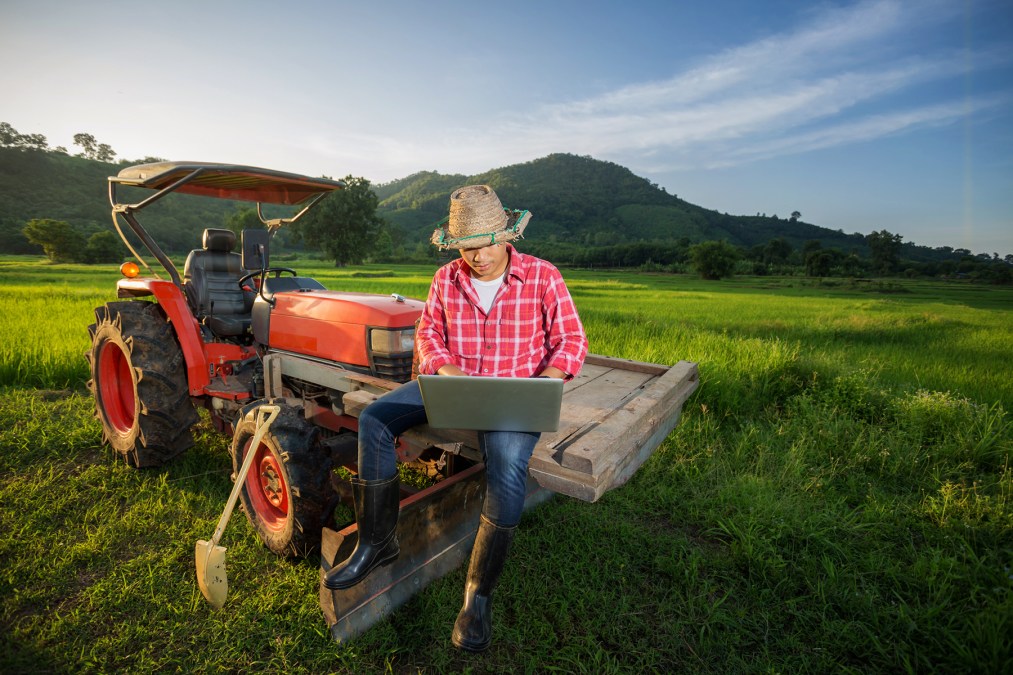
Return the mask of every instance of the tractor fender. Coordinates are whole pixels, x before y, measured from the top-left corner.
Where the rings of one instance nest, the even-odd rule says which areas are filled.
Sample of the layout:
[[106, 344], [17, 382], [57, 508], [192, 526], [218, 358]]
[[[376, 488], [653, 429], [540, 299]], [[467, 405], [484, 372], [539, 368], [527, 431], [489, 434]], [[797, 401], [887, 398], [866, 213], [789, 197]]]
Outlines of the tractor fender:
[[186, 362], [188, 384], [191, 395], [200, 395], [210, 382], [209, 369], [199, 325], [188, 305], [182, 291], [172, 281], [147, 278], [120, 279], [117, 284], [117, 297], [135, 297], [153, 295], [173, 325]]

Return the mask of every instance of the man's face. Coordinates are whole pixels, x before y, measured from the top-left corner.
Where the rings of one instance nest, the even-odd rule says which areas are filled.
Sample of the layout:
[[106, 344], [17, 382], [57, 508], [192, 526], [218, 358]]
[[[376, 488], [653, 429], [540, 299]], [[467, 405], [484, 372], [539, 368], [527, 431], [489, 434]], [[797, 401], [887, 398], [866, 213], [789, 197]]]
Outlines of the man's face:
[[497, 244], [474, 249], [459, 249], [462, 258], [469, 267], [473, 277], [481, 281], [491, 281], [502, 275], [505, 271], [509, 262], [509, 254], [506, 244]]

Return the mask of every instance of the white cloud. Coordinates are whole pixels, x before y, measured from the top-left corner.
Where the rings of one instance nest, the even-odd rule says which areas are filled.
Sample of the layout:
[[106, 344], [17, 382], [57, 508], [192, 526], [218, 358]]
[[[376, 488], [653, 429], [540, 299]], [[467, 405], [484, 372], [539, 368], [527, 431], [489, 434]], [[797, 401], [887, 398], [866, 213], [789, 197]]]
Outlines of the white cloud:
[[926, 97], [922, 108], [897, 96], [919, 86], [937, 84], [958, 77], [971, 61], [986, 65], [1009, 61], [1008, 53], [905, 53], [909, 34], [954, 17], [953, 3], [879, 0], [810, 14], [807, 23], [796, 29], [723, 51], [705, 59], [663, 81], [639, 83], [584, 100], [546, 105], [526, 112], [508, 114], [481, 130], [463, 128], [448, 132], [444, 138], [416, 143], [366, 143], [394, 166], [417, 166], [428, 157], [440, 157], [462, 171], [486, 170], [492, 157], [503, 164], [562, 151], [613, 159], [637, 167], [650, 157], [653, 170], [726, 166], [851, 143], [957, 121], [962, 115], [986, 106], [985, 102], [965, 101], [959, 85], [952, 93]]

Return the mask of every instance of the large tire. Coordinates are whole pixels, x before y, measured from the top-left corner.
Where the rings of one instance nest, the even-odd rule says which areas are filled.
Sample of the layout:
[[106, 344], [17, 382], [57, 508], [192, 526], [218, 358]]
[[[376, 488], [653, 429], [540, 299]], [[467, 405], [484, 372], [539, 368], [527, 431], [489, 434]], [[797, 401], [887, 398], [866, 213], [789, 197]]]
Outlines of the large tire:
[[190, 427], [199, 419], [189, 396], [185, 360], [171, 325], [159, 305], [145, 301], [111, 302], [95, 309], [96, 323], [89, 327], [93, 346], [86, 354], [90, 364], [91, 378], [88, 385], [95, 398], [97, 416], [102, 425], [104, 440], [123, 457], [128, 464], [139, 468], [162, 465], [194, 444]]
[[256, 452], [241, 493], [241, 503], [249, 521], [266, 547], [281, 557], [307, 557], [319, 548], [324, 519], [330, 514], [335, 495], [330, 486], [331, 457], [320, 443], [319, 429], [303, 417], [301, 408], [284, 406], [257, 448], [251, 450], [250, 445], [256, 428], [255, 405], [247, 408], [236, 429], [232, 445], [233, 468], [237, 476], [247, 452]]

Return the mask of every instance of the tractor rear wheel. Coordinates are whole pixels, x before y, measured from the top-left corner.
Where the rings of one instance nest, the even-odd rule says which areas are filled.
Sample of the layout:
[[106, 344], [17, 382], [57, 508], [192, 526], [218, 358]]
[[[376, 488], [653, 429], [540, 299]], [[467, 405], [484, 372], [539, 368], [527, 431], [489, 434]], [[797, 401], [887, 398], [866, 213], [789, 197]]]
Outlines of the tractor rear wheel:
[[248, 452], [256, 452], [241, 493], [241, 503], [249, 521], [266, 547], [281, 557], [306, 557], [319, 548], [324, 519], [329, 515], [335, 496], [330, 486], [331, 457], [320, 443], [319, 429], [304, 418], [301, 407], [284, 406], [256, 449], [250, 447], [256, 429], [254, 407], [247, 408], [237, 425], [232, 445], [233, 470], [237, 475]]
[[193, 445], [191, 427], [199, 419], [189, 396], [185, 361], [171, 324], [158, 304], [145, 301], [110, 302], [95, 309], [96, 323], [89, 327], [92, 345], [86, 355], [90, 363], [91, 378], [88, 385], [95, 398], [97, 416], [102, 425], [104, 439], [131, 465], [137, 467], [159, 466]]

